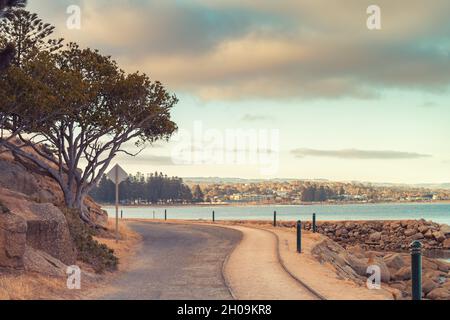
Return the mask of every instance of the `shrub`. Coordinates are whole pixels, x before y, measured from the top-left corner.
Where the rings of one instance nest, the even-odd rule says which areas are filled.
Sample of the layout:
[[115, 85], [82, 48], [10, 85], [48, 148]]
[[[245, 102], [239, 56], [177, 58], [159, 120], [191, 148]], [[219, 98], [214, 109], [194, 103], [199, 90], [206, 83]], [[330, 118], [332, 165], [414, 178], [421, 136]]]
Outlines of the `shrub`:
[[114, 251], [103, 244], [101, 244], [92, 237], [95, 235], [95, 230], [84, 223], [80, 218], [78, 210], [70, 209], [64, 208], [66, 209], [62, 209], [66, 217], [71, 235], [77, 249], [77, 258], [82, 261], [92, 266], [97, 273], [101, 273], [105, 271], [112, 271], [117, 269], [118, 263], [118, 258], [114, 255]]

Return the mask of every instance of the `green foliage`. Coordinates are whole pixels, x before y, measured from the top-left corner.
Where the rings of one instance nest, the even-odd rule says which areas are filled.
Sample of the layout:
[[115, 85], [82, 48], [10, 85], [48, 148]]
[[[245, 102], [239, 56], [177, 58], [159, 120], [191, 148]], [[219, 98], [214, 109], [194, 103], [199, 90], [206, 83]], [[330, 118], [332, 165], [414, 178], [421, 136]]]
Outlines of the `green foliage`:
[[318, 187], [315, 185], [311, 185], [306, 187], [305, 187], [302, 192], [302, 201], [307, 202], [323, 202], [327, 200], [335, 197], [336, 195], [334, 191], [328, 187], [326, 187], [322, 186]]
[[198, 184], [194, 187], [193, 196], [193, 200], [196, 202], [203, 202], [204, 200], [204, 196], [203, 192]]
[[0, 22], [0, 41], [3, 45], [12, 44], [15, 49], [15, 53], [11, 63], [21, 67], [23, 62], [33, 59], [36, 54], [43, 51], [52, 52], [57, 50], [62, 47], [62, 39], [48, 39], [54, 33], [54, 26], [43, 22], [35, 13], [31, 13], [23, 9], [19, 9], [15, 10], [12, 10], [6, 14], [4, 19]]
[[[137, 72], [128, 74], [121, 70], [111, 57], [102, 55], [98, 51], [89, 48], [83, 49], [74, 43], [70, 43], [63, 49], [60, 40], [49, 39], [55, 27], [41, 21], [35, 14], [20, 9], [15, 11], [0, 23], [0, 37], [4, 43], [12, 43], [17, 48], [12, 68], [0, 79], [0, 98], [2, 102], [0, 106], [0, 129], [19, 139], [14, 144], [0, 136], [0, 144], [10, 149], [16, 154], [31, 161], [60, 185], [63, 192], [66, 206], [80, 209], [84, 198], [94, 186], [98, 183], [113, 159], [119, 153], [132, 154], [122, 147], [127, 141], [134, 141], [137, 147], [142, 148], [158, 140], [167, 140], [178, 128], [171, 118], [171, 110], [178, 101], [175, 95], [170, 94], [159, 81], [152, 81], [147, 75]], [[25, 147], [32, 148], [40, 157], [23, 152]], [[35, 145], [46, 144], [46, 152]], [[88, 218], [80, 211], [86, 223]], [[84, 170], [79, 170], [81, 160]]]
[[[10, 64], [16, 52], [13, 43], [8, 43], [5, 45], [0, 47], [0, 72], [7, 68]], [[21, 8], [25, 7], [27, 0], [0, 0], [0, 20], [6, 16], [12, 12], [10, 11], [17, 8]], [[1, 41], [4, 42], [6, 41]]]
[[118, 259], [114, 254], [113, 250], [93, 239], [95, 233], [94, 229], [90, 228], [80, 219], [80, 215], [77, 210], [64, 208], [62, 210], [65, 215], [68, 222], [70, 232], [75, 245], [77, 249], [78, 259], [92, 266], [96, 273], [100, 273], [107, 271], [113, 271], [117, 269], [118, 263]]

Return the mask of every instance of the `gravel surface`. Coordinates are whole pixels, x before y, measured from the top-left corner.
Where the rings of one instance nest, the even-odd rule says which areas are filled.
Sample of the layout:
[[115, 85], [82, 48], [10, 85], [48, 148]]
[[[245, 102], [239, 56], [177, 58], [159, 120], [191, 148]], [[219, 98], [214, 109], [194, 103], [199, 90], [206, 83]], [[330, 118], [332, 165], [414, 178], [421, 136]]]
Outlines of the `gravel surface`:
[[129, 224], [135, 231], [141, 234], [143, 238], [142, 245], [134, 258], [128, 270], [112, 281], [109, 287], [104, 290], [101, 299], [127, 300], [132, 299], [138, 300], [181, 299], [201, 300], [208, 299], [228, 299], [232, 298], [225, 284], [222, 273], [222, 265], [227, 256], [240, 240], [242, 235], [239, 231], [225, 228], [210, 226], [171, 224], [144, 222], [134, 222]]

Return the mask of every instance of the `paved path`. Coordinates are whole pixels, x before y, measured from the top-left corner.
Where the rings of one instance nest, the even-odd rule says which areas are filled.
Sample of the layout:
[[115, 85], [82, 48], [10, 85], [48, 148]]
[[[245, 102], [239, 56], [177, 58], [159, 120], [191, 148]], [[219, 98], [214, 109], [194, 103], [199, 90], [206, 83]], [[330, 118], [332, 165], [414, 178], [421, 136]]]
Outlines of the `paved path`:
[[134, 222], [129, 225], [136, 231], [142, 235], [143, 239], [141, 248], [133, 259], [129, 270], [115, 279], [105, 291], [101, 299], [136, 299], [140, 300], [173, 299], [191, 299], [195, 300], [210, 299], [228, 299], [232, 298], [224, 282], [222, 268], [224, 260], [241, 238], [241, 232], [234, 230], [211, 226], [169, 224], [145, 222]]
[[314, 300], [319, 299], [292, 278], [282, 267], [278, 258], [277, 251], [277, 240], [275, 235], [264, 230], [238, 226], [229, 226], [232, 228], [243, 233], [243, 240], [231, 255], [225, 269], [226, 273], [226, 277], [237, 299], [242, 300]]

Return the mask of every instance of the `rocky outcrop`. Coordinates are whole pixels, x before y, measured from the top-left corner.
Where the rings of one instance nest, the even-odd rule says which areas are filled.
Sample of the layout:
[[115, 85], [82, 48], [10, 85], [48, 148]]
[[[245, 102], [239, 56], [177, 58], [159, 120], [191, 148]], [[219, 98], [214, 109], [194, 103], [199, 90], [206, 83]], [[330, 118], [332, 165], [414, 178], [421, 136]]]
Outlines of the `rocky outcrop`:
[[2, 208], [0, 211], [0, 269], [17, 270], [22, 270], [24, 266], [23, 256], [25, 252], [26, 242], [27, 223], [24, 219]]
[[[0, 156], [0, 186], [26, 195], [32, 200], [38, 203], [50, 203], [58, 207], [64, 206], [64, 196], [58, 184], [51, 178], [41, 173], [31, 164], [16, 162], [10, 154], [3, 152]], [[106, 226], [108, 217], [106, 212], [91, 199], [87, 197], [84, 202], [83, 210], [89, 215], [93, 222], [100, 226]]]
[[23, 257], [24, 265], [24, 269], [30, 272], [34, 272], [54, 277], [64, 277], [67, 269], [67, 265], [66, 265], [59, 260], [48, 254], [42, 251], [27, 246]]
[[[395, 299], [409, 299], [411, 295], [411, 256], [407, 253], [381, 252], [364, 250], [360, 245], [345, 248], [327, 237], [320, 236], [324, 238], [313, 247], [311, 252], [316, 259], [322, 263], [329, 263], [335, 268], [336, 272], [341, 278], [351, 280], [361, 285], [365, 285], [369, 275], [367, 273], [368, 267], [372, 265], [376, 265], [380, 268], [382, 285], [386, 289], [392, 293]], [[423, 257], [422, 268], [422, 286], [424, 299], [439, 299], [450, 300], [450, 264], [437, 259], [432, 259]]]
[[[8, 213], [0, 216], [0, 225], [4, 225], [9, 226], [9, 237], [15, 241], [4, 242], [3, 249], [7, 252], [12, 250], [18, 254], [15, 255], [17, 262], [16, 268], [23, 267], [23, 260], [21, 265], [19, 257], [24, 255], [25, 249], [25, 244], [35, 249], [40, 250], [67, 264], [73, 264], [76, 260], [76, 251], [74, 247], [65, 216], [57, 207], [50, 203], [36, 203], [23, 194], [0, 187], [0, 202], [4, 207], [8, 208]], [[6, 266], [4, 261], [0, 258], [0, 266]]]
[[[450, 229], [448, 225], [443, 225], [429, 221], [421, 220], [395, 221], [358, 221], [336, 222], [319, 222], [317, 225], [318, 232], [327, 236], [345, 247], [359, 244], [365, 250], [395, 251], [400, 252], [409, 250], [409, 246], [413, 240], [417, 240], [421, 241], [425, 250], [436, 250], [449, 249], [450, 245]], [[311, 230], [311, 223], [307, 222], [304, 227]]]

